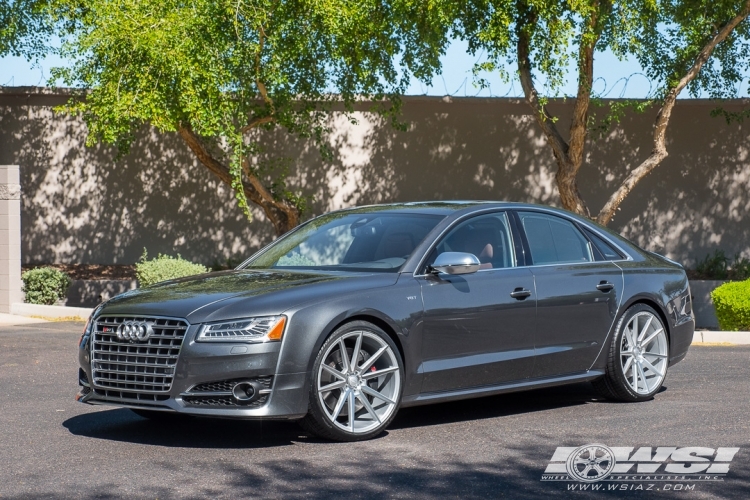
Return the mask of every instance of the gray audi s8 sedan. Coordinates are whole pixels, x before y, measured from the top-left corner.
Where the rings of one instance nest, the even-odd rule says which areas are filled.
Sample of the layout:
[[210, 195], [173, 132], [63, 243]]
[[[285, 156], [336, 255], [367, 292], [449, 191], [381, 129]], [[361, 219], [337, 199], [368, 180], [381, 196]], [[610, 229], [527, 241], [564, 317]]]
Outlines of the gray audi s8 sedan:
[[666, 258], [644, 250], [615, 233], [567, 211], [527, 204], [491, 202], [427, 202], [370, 206], [337, 211], [314, 218], [266, 246], [234, 270], [172, 280], [122, 294], [96, 307], [79, 343], [79, 402], [126, 407], [146, 418], [167, 418], [176, 414], [226, 418], [298, 420], [308, 432], [330, 439], [348, 441], [373, 438], [387, 427], [401, 407], [588, 381], [607, 399], [638, 402], [658, 394], [670, 366], [685, 357], [695, 329], [689, 288], [684, 268]]

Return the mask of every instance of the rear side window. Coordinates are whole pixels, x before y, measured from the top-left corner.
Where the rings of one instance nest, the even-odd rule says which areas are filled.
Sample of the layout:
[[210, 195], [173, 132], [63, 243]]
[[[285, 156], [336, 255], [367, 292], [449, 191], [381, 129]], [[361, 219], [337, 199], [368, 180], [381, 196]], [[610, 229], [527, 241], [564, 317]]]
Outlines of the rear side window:
[[593, 255], [588, 241], [572, 223], [559, 217], [533, 212], [518, 212], [527, 238], [534, 266], [535, 265], [565, 263], [593, 262]]
[[586, 234], [602, 258], [597, 257], [597, 260], [603, 260], [607, 261], [612, 260], [620, 260], [624, 258], [622, 254], [615, 249], [608, 243], [604, 240], [592, 232], [585, 229], [584, 230]]

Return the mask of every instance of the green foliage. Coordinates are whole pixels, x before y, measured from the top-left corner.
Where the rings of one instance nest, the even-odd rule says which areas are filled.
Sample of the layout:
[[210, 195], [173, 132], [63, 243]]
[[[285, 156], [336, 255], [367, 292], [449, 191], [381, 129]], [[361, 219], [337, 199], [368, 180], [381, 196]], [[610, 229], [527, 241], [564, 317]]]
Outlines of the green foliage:
[[[620, 0], [613, 2], [601, 2], [597, 0], [580, 0], [572, 2], [559, 2], [555, 0], [472, 0], [457, 8], [457, 35], [467, 40], [471, 53], [477, 54], [484, 50], [488, 59], [479, 63], [474, 73], [497, 70], [507, 80], [512, 76], [503, 69], [505, 62], [517, 62], [517, 44], [519, 33], [524, 32], [530, 37], [532, 70], [544, 83], [541, 98], [558, 97], [564, 85], [570, 62], [576, 61], [581, 44], [595, 40], [597, 53], [609, 49], [619, 58], [636, 57], [654, 86], [652, 98], [662, 97], [684, 76], [703, 48], [721, 27], [745, 8], [746, 0]], [[699, 75], [687, 88], [695, 98], [704, 92], [713, 98], [737, 98], [738, 87], [750, 67], [750, 23], [743, 21], [713, 53]]]
[[719, 280], [723, 280], [727, 279], [728, 275], [727, 269], [728, 265], [728, 259], [723, 250], [718, 249], [712, 254], [706, 255], [696, 266], [696, 271], [702, 279]]
[[21, 277], [23, 282], [23, 287], [25, 294], [25, 301], [34, 304], [52, 305], [66, 297], [67, 290], [72, 282], [67, 274], [52, 268], [46, 267], [42, 267], [23, 272]]
[[47, 43], [53, 27], [50, 17], [46, 9], [48, 2], [44, 0], [0, 0], [0, 56], [10, 55], [17, 56], [24, 56], [30, 60], [39, 58], [49, 51]]
[[735, 253], [734, 260], [729, 267], [728, 274], [729, 279], [734, 280], [743, 280], [750, 279], [750, 259], [742, 257], [738, 254]]
[[712, 254], [708, 254], [700, 261], [696, 265], [695, 273], [697, 279], [716, 280], [731, 280], [740, 281], [750, 278], [750, 260], [737, 254], [730, 260], [723, 250], [717, 249]]
[[[633, 34], [638, 40], [640, 50], [633, 53], [651, 80], [660, 84], [662, 95], [675, 86], [693, 64], [701, 51], [723, 26], [747, 8], [747, 0], [652, 0], [655, 8], [648, 13], [643, 13], [638, 17], [641, 25]], [[688, 86], [689, 93], [695, 98], [705, 94], [714, 99], [737, 98], [739, 87], [750, 65], [750, 23], [746, 20], [738, 25], [725, 41], [718, 45], [698, 75]]]
[[726, 283], [715, 289], [711, 294], [719, 324], [722, 330], [733, 331], [750, 330], [750, 280]]
[[179, 254], [176, 258], [167, 255], [159, 254], [157, 258], [148, 260], [147, 252], [145, 248], [141, 258], [136, 265], [136, 276], [139, 282], [140, 286], [148, 286], [159, 282], [208, 272], [208, 268], [200, 264], [196, 264], [181, 258]]
[[286, 187], [284, 170], [268, 175], [246, 159], [259, 152], [257, 128], [282, 127], [291, 134], [316, 140], [325, 151], [326, 115], [334, 107], [350, 113], [356, 101], [366, 98], [379, 102], [390, 99], [390, 105], [375, 107], [384, 115], [394, 117], [399, 107], [398, 95], [405, 89], [412, 74], [429, 80], [446, 45], [449, 22], [443, 16], [438, 2], [414, 0], [324, 0], [320, 1], [232, 0], [160, 0], [58, 0], [56, 13], [63, 26], [63, 55], [74, 62], [71, 68], [53, 70], [54, 81], [90, 89], [85, 100], [71, 101], [65, 110], [83, 115], [89, 129], [89, 144], [102, 141], [126, 150], [140, 127], [147, 123], [166, 133], [188, 127], [208, 143], [212, 150], [228, 167], [239, 204], [250, 217], [244, 185], [252, 174], [274, 188], [272, 195], [300, 208], [305, 202]]

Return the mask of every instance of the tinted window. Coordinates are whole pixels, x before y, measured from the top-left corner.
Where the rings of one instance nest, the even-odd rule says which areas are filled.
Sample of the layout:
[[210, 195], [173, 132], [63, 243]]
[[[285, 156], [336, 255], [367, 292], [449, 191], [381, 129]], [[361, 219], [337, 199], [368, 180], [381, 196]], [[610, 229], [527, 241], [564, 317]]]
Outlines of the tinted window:
[[525, 231], [534, 265], [561, 263], [588, 262], [594, 260], [587, 240], [571, 222], [561, 218], [533, 212], [519, 212], [523, 227]]
[[447, 252], [464, 252], [473, 254], [479, 259], [481, 264], [480, 269], [506, 268], [515, 266], [515, 260], [507, 215], [503, 212], [474, 217], [459, 224], [443, 237], [430, 255], [427, 264], [431, 265], [440, 253]]
[[296, 231], [274, 242], [260, 255], [245, 266], [251, 268], [288, 268], [338, 270], [397, 271], [418, 245], [443, 217], [433, 215], [371, 212], [355, 214], [343, 212], [324, 215], [311, 221]]
[[602, 258], [597, 258], [597, 260], [619, 260], [624, 257], [608, 243], [601, 238], [590, 231], [585, 230], [586, 234], [600, 254]]

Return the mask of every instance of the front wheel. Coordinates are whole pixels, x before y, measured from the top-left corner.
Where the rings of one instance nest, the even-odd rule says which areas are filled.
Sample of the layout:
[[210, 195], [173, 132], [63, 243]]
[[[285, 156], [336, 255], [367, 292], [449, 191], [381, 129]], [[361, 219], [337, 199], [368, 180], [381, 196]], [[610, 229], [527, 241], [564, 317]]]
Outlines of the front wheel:
[[368, 322], [357, 321], [342, 326], [331, 335], [322, 346], [313, 364], [309, 411], [301, 423], [308, 432], [329, 439], [341, 441], [358, 441], [375, 437], [385, 429], [396, 415], [401, 400], [403, 373], [403, 364], [397, 348], [393, 341], [383, 330]]
[[594, 386], [605, 398], [622, 401], [642, 401], [652, 398], [660, 389], [666, 376], [668, 366], [669, 346], [666, 330], [659, 316], [653, 308], [644, 304], [636, 304], [625, 311], [618, 324], [612, 341], [605, 375], [594, 382]]

